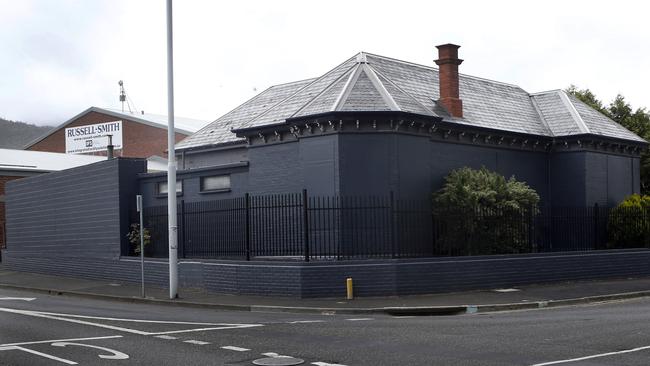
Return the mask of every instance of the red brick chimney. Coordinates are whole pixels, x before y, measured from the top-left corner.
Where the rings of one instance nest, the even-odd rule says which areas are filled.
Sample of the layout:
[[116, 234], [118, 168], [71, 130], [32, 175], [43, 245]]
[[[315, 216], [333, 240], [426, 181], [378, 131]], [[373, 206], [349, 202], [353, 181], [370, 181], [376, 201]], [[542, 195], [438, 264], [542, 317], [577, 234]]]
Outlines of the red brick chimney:
[[460, 46], [452, 44], [443, 44], [435, 47], [438, 49], [438, 59], [434, 61], [439, 67], [439, 84], [440, 96], [439, 103], [446, 108], [449, 113], [454, 117], [462, 118], [463, 114], [462, 101], [459, 97], [459, 81], [458, 66], [464, 61], [458, 58], [458, 49]]

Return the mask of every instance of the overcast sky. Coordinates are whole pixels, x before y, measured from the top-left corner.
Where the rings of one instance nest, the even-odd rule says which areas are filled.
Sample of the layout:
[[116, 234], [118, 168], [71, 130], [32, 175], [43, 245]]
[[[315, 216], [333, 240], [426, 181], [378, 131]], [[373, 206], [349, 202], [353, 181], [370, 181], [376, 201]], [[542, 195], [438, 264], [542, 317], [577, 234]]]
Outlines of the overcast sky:
[[[397, 1], [240, 1], [182, 0], [174, 3], [175, 107], [176, 115], [212, 121], [271, 85], [320, 76], [360, 50], [432, 66], [437, 44], [452, 43], [460, 44], [461, 73], [517, 84], [529, 92], [563, 88], [571, 84], [590, 89], [607, 102], [620, 92], [636, 107], [650, 106], [647, 89], [650, 84], [650, 28], [648, 24], [649, 7], [645, 1], [467, 1], [459, 0]], [[118, 80], [124, 80], [127, 93], [138, 110], [166, 115], [166, 63], [165, 0], [0, 0], [0, 117], [40, 124], [58, 124], [91, 106], [120, 108]]]

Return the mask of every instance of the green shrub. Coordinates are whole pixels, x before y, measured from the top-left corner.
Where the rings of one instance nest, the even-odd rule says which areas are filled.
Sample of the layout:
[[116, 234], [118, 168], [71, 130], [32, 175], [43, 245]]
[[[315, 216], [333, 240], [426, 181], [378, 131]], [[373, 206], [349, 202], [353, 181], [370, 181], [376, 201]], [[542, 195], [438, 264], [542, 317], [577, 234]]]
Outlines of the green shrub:
[[[140, 245], [140, 225], [136, 223], [130, 225], [130, 230], [127, 235], [127, 238], [131, 244], [133, 249], [133, 254], [139, 255], [141, 250]], [[145, 226], [143, 234], [143, 242], [145, 247], [150, 244], [151, 240], [151, 235], [148, 229]]]
[[524, 182], [518, 181], [513, 177], [507, 179], [503, 176], [484, 167], [478, 170], [465, 167], [453, 171], [446, 177], [444, 187], [433, 195], [434, 215], [437, 221], [437, 246], [442, 249], [440, 254], [463, 255], [505, 254], [530, 252], [532, 240], [529, 234], [540, 196]]
[[610, 213], [608, 223], [608, 231], [609, 235], [608, 248], [625, 248], [646, 247], [650, 245], [650, 196], [634, 194], [627, 197], [616, 207]]
[[514, 176], [508, 179], [483, 167], [478, 170], [465, 167], [453, 171], [446, 177], [444, 187], [433, 195], [436, 206], [451, 207], [458, 209], [499, 209], [514, 210], [527, 209], [539, 203], [539, 196], [535, 190], [531, 188], [524, 182], [517, 181]]

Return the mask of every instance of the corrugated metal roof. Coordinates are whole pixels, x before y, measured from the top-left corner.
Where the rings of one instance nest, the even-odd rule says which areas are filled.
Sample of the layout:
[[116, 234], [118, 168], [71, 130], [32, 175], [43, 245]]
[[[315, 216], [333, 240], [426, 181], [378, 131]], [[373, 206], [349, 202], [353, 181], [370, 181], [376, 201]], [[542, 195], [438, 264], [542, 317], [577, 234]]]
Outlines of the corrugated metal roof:
[[98, 156], [69, 154], [13, 149], [0, 149], [0, 170], [7, 171], [38, 172], [45, 172], [58, 171], [101, 161], [106, 160], [106, 157]]
[[339, 65], [319, 78], [271, 87], [176, 145], [177, 150], [206, 145], [215, 145], [241, 141], [230, 130], [280, 123], [287, 119], [337, 111], [401, 111], [430, 116], [438, 116], [449, 122], [513, 132], [544, 136], [566, 136], [584, 133], [591, 133], [608, 137], [637, 141], [644, 140], [578, 100], [561, 91], [530, 94], [518, 86], [462, 74], [459, 75], [460, 98], [463, 102], [463, 118], [451, 117], [437, 101], [439, 97], [438, 69], [381, 56], [362, 52]]

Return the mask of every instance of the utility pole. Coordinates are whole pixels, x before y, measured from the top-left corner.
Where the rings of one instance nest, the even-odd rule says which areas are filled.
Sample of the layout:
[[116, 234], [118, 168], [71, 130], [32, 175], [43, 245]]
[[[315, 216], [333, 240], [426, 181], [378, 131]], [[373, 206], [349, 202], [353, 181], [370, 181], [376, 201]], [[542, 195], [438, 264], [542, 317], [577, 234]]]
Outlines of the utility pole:
[[176, 189], [176, 162], [174, 145], [175, 145], [174, 115], [173, 70], [173, 43], [172, 20], [172, 0], [166, 0], [167, 22], [167, 68], [168, 90], [168, 177], [168, 207], [169, 259], [169, 295], [170, 299], [175, 299], [178, 295], [178, 262], [177, 253], [178, 239]]

